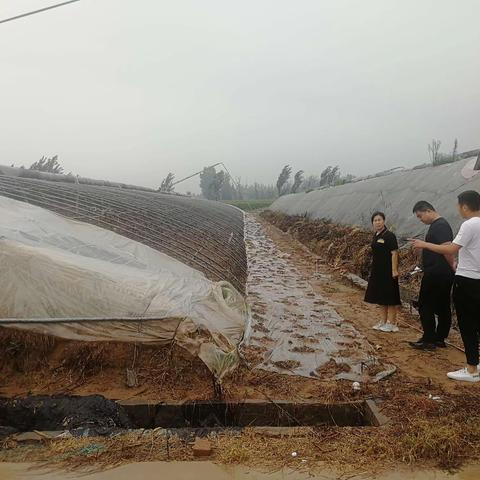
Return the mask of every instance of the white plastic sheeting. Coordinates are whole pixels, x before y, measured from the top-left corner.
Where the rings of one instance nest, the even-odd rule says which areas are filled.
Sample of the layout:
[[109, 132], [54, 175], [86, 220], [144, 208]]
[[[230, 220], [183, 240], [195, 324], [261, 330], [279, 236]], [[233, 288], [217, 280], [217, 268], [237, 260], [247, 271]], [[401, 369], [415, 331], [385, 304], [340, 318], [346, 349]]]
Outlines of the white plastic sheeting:
[[269, 209], [291, 215], [304, 215], [312, 219], [327, 219], [339, 224], [354, 225], [371, 228], [370, 216], [376, 209], [386, 212], [388, 225], [403, 237], [421, 235], [426, 229], [411, 212], [415, 201], [425, 200], [433, 204], [439, 213], [449, 221], [456, 232], [463, 221], [457, 213], [457, 195], [464, 190], [480, 190], [480, 171], [472, 170], [476, 162], [476, 157], [446, 165], [403, 171], [335, 187], [303, 193], [282, 196], [273, 203]]
[[199, 356], [219, 379], [236, 366], [238, 360], [237, 347], [243, 337], [249, 318], [248, 309], [242, 296], [227, 282], [212, 282], [201, 273], [172, 258], [149, 247], [98, 227], [64, 218], [47, 210], [0, 196], [0, 318], [28, 319], [39, 318], [105, 318], [146, 317], [141, 321], [50, 323], [33, 324], [23, 321], [8, 326], [39, 332], [73, 340], [138, 342], [156, 344], [168, 343], [174, 339], [178, 345]]

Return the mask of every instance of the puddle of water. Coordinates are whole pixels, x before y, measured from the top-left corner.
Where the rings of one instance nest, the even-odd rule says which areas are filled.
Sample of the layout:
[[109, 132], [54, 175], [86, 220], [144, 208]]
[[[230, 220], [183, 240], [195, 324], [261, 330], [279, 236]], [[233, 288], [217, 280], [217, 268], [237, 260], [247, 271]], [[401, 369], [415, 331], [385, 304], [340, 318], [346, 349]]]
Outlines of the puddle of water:
[[247, 215], [245, 222], [245, 233], [248, 263], [247, 295], [253, 314], [250, 344], [263, 354], [263, 361], [256, 367], [266, 370], [309, 377], [315, 377], [354, 380], [368, 380], [371, 376], [382, 373], [391, 367], [379, 365], [373, 348], [364, 336], [359, 333], [351, 323], [344, 321], [327, 301], [314, 291], [310, 283], [291, 262], [290, 255], [281, 252], [266, 234], [263, 228], [251, 215]]
[[464, 471], [452, 475], [444, 472], [436, 471], [416, 471], [404, 470], [383, 474], [375, 477], [362, 475], [355, 477], [349, 476], [343, 477], [328, 471], [323, 471], [316, 474], [312, 474], [289, 470], [281, 470], [274, 473], [266, 473], [239, 466], [229, 467], [214, 464], [210, 462], [150, 462], [125, 465], [108, 471], [90, 474], [90, 475], [59, 472], [38, 473], [27, 464], [0, 464], [0, 479], [5, 480], [129, 480], [136, 478], [144, 480], [156, 480], [160, 478], [165, 478], [169, 480], [305, 480], [336, 480], [340, 478], [348, 478], [352, 480], [406, 480], [478, 480], [480, 476], [480, 466], [467, 467]]

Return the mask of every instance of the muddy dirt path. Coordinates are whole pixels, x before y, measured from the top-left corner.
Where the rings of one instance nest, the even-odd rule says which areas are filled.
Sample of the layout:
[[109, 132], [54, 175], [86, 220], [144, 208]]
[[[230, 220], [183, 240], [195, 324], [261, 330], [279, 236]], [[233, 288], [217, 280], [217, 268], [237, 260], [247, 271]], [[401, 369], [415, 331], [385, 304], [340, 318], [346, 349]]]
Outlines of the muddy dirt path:
[[[390, 366], [380, 365], [377, 358], [375, 348], [350, 322], [346, 322], [332, 307], [320, 292], [312, 287], [309, 276], [300, 272], [296, 265], [296, 260], [290, 253], [280, 251], [272, 239], [267, 235], [263, 226], [252, 215], [246, 215], [245, 232], [249, 274], [247, 284], [248, 301], [252, 309], [252, 332], [249, 343], [262, 354], [263, 360], [256, 368], [306, 377], [316, 377], [321, 379], [370, 380], [377, 374], [384, 376], [395, 369]], [[332, 277], [328, 274], [319, 275], [324, 282], [329, 282]]]
[[[464, 354], [454, 348], [438, 349], [434, 352], [426, 352], [413, 350], [406, 342], [418, 339], [419, 333], [413, 327], [420, 324], [414, 325], [415, 320], [406, 311], [402, 311], [399, 317], [401, 324], [400, 332], [395, 334], [379, 332], [371, 329], [372, 325], [379, 322], [379, 312], [377, 307], [364, 303], [363, 298], [364, 292], [348, 284], [342, 276], [324, 263], [317, 261], [318, 257], [309, 252], [307, 248], [288, 234], [283, 232], [257, 216], [257, 221], [262, 225], [266, 233], [283, 255], [289, 255], [289, 261], [308, 279], [308, 283], [314, 291], [329, 301], [343, 318], [354, 325], [375, 347], [379, 355], [387, 362], [393, 363], [401, 373], [408, 375], [412, 379], [441, 385], [444, 389], [453, 393], [462, 389], [480, 389], [479, 385], [464, 385], [453, 382], [446, 377], [446, 372], [463, 366], [464, 360]], [[458, 335], [453, 334], [457, 342]]]

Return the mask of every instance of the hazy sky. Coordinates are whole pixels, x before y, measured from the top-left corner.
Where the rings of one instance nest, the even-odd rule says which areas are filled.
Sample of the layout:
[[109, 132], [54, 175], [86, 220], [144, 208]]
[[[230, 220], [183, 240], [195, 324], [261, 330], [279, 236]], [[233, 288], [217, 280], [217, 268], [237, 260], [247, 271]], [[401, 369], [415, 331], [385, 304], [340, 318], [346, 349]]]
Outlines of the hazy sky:
[[[222, 160], [235, 175], [249, 181], [273, 182], [284, 164], [316, 174], [329, 164], [339, 164], [342, 171], [360, 175], [396, 166], [411, 166], [428, 160], [427, 143], [437, 137], [448, 151], [458, 136], [460, 151], [480, 147], [480, 0], [239, 0], [84, 0], [78, 3], [0, 26], [0, 89], [1, 109], [0, 164], [29, 165], [43, 155], [58, 154], [66, 170], [83, 175], [157, 187], [170, 170], [179, 178]], [[0, 19], [61, 1], [57, 0], [0, 0]], [[178, 190], [192, 189], [190, 182]]]

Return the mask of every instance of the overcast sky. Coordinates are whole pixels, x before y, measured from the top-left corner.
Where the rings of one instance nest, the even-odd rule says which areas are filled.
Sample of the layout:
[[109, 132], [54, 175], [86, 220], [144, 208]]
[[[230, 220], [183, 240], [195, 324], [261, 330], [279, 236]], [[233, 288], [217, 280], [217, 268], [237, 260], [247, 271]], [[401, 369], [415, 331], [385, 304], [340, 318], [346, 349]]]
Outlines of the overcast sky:
[[[458, 136], [460, 151], [480, 147], [480, 1], [476, 0], [236, 0], [85, 0], [62, 8], [6, 24], [0, 24], [0, 83], [1, 107], [0, 164], [29, 165], [43, 155], [58, 154], [66, 170], [82, 175], [157, 187], [170, 170], [179, 178], [221, 160], [242, 180], [273, 183], [284, 163], [317, 175], [327, 164], [338, 164], [344, 172], [360, 175], [397, 166], [412, 166], [428, 160], [427, 145], [432, 138], [440, 139], [448, 151]], [[57, 0], [0, 0], [0, 19], [61, 1]], [[178, 190], [192, 189], [191, 181]]]

